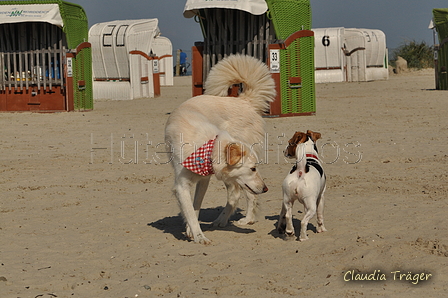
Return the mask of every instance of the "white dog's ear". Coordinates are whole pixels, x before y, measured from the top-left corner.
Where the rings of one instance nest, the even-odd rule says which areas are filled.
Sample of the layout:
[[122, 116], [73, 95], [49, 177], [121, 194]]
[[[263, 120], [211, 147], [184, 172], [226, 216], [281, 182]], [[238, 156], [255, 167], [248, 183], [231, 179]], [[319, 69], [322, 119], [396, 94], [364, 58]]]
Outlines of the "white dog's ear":
[[226, 159], [227, 164], [232, 166], [237, 164], [246, 154], [247, 153], [243, 150], [242, 145], [235, 143], [229, 143], [231, 144], [227, 145], [225, 149]]

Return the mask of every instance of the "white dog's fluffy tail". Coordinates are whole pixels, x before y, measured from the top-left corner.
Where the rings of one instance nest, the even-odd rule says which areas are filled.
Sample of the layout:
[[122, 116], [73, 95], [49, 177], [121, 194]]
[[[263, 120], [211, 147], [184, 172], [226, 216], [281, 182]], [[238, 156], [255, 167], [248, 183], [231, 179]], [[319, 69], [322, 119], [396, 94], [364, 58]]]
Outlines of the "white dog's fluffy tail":
[[205, 90], [204, 94], [224, 97], [228, 96], [228, 89], [235, 84], [243, 83], [243, 90], [239, 97], [249, 101], [256, 110], [261, 114], [269, 109], [269, 103], [275, 99], [276, 94], [275, 87], [275, 83], [271, 75], [267, 66], [261, 61], [253, 57], [239, 54], [228, 56], [215, 65], [211, 70], [205, 83]]

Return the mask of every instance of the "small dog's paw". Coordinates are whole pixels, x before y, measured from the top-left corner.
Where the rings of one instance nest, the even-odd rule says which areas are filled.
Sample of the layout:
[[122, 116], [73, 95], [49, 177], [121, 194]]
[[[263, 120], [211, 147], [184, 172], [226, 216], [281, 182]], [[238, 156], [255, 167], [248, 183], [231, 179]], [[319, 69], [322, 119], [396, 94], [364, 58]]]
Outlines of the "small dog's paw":
[[296, 233], [288, 233], [284, 232], [284, 235], [283, 233], [281, 238], [285, 241], [294, 241], [296, 239], [295, 234]]
[[291, 237], [295, 236], [295, 232], [294, 231], [290, 232], [285, 231], [285, 235], [289, 237]]
[[299, 240], [300, 241], [302, 242], [308, 240], [310, 239], [306, 236], [307, 237], [300, 237]]
[[325, 232], [328, 230], [323, 226], [319, 227], [317, 229], [318, 234], [319, 233]]
[[237, 224], [240, 225], [251, 225], [255, 223], [255, 220], [247, 217], [244, 217], [237, 221]]
[[285, 234], [286, 230], [286, 223], [280, 222], [277, 225], [277, 230], [279, 234]]

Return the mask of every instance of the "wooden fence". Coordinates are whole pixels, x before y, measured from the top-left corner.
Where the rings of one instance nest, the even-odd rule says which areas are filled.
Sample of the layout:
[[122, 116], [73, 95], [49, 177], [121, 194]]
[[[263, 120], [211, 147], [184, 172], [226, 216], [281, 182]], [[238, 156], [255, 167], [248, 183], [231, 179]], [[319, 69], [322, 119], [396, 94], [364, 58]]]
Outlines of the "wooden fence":
[[48, 49], [31, 51], [17, 52], [0, 52], [0, 69], [5, 70], [0, 72], [0, 90], [4, 91], [7, 87], [11, 90], [13, 86], [15, 91], [20, 91], [24, 88], [28, 89], [31, 86], [35, 86], [39, 89], [43, 88], [45, 91], [48, 87], [51, 90], [53, 86], [64, 86], [63, 82], [64, 76], [63, 74], [65, 57], [65, 46], [60, 49]]
[[63, 75], [66, 47], [66, 38], [62, 29], [49, 23], [41, 22], [25, 22], [21, 23], [10, 23], [0, 24], [0, 91], [4, 91], [7, 88], [15, 88], [15, 92], [31, 86], [36, 86], [39, 88], [50, 89], [54, 86], [61, 86], [63, 89]]

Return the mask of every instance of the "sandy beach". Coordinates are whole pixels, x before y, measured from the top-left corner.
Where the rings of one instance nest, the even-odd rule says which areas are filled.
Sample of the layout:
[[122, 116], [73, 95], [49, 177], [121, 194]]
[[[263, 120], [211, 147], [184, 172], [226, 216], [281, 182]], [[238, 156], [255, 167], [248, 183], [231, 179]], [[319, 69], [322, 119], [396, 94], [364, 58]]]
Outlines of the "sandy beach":
[[[223, 184], [213, 177], [199, 218], [202, 228], [212, 244], [207, 246], [193, 243], [185, 238], [183, 222], [177, 202], [171, 192], [173, 174], [164, 151], [164, 126], [170, 112], [181, 103], [191, 97], [191, 77], [175, 77], [175, 86], [162, 88], [160, 97], [123, 101], [96, 101], [93, 111], [62, 113], [1, 113], [0, 214], [0, 298], [67, 297], [252, 297], [443, 297], [448, 291], [447, 167], [448, 163], [448, 92], [434, 90], [434, 71], [430, 69], [390, 76], [388, 81], [316, 84], [317, 112], [315, 116], [266, 118], [266, 139], [260, 172], [270, 190], [259, 198], [258, 222], [247, 227], [233, 224], [245, 214], [246, 202], [240, 202], [240, 208], [226, 228], [212, 229], [210, 224], [219, 214], [226, 202], [226, 192]], [[275, 229], [281, 207], [281, 184], [292, 165], [281, 155], [286, 143], [296, 130], [303, 131], [308, 129], [322, 133], [318, 145], [327, 176], [325, 216], [326, 233], [315, 233], [316, 217], [309, 222], [308, 241], [283, 240]], [[294, 223], [297, 236], [304, 207], [297, 202], [294, 207]]]

